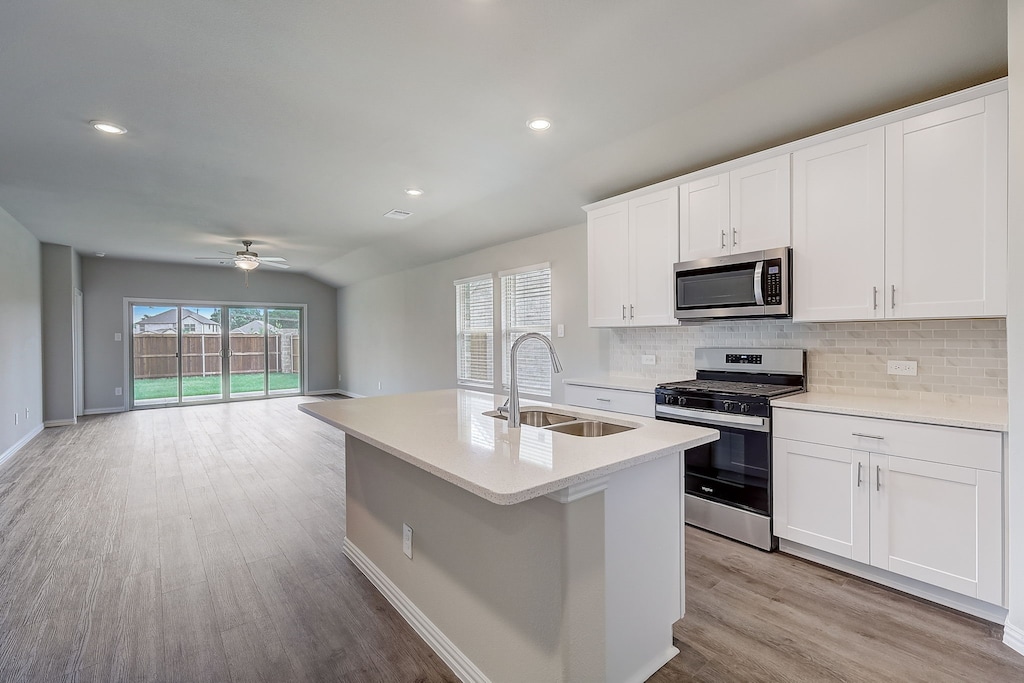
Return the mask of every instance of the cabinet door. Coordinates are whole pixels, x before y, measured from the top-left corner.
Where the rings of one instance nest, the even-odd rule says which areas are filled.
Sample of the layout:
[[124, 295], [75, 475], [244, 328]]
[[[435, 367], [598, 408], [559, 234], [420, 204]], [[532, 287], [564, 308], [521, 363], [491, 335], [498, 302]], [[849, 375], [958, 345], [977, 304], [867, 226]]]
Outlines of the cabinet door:
[[872, 453], [871, 458], [871, 565], [995, 604], [1002, 604], [1002, 496], [1001, 475], [996, 472]]
[[629, 252], [628, 207], [627, 202], [622, 202], [588, 213], [588, 297], [589, 325], [595, 327], [628, 326]]
[[738, 169], [730, 173], [730, 212], [731, 232], [730, 239], [733, 253], [740, 253], [791, 246], [790, 183], [790, 156], [786, 154]]
[[630, 269], [630, 281], [629, 314], [630, 324], [638, 326], [678, 325], [674, 315], [674, 265], [678, 247], [679, 222], [678, 217], [678, 187], [666, 190], [629, 201]]
[[1007, 178], [1007, 94], [1003, 92], [901, 121], [886, 127], [886, 249], [887, 315], [900, 318], [930, 318], [999, 315], [1006, 314]]
[[731, 244], [731, 230], [729, 218], [729, 174], [723, 174], [694, 181], [680, 187], [679, 230], [679, 261], [685, 261], [730, 254]]
[[882, 317], [884, 291], [884, 130], [879, 128], [821, 144], [793, 153], [793, 291], [794, 321], [864, 320]]
[[868, 453], [812, 443], [775, 438], [773, 442], [773, 531], [776, 536], [861, 562], [869, 561], [869, 516]]

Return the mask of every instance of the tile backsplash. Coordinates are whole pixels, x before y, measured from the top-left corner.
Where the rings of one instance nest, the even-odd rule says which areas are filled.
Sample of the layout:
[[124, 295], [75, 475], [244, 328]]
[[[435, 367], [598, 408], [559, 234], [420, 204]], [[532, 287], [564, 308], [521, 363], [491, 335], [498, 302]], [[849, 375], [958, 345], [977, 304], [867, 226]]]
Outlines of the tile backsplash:
[[[1007, 397], [1007, 356], [1005, 319], [943, 320], [822, 323], [800, 323], [772, 320], [720, 321], [684, 324], [673, 328], [624, 328], [612, 330], [609, 346], [609, 369], [612, 374], [641, 376], [668, 382], [694, 377], [694, 347], [796, 347], [808, 350], [808, 386], [814, 391], [1006, 405]], [[892, 376], [885, 371], [888, 360], [917, 360], [918, 376]], [[642, 365], [641, 355], [656, 355], [656, 365]]]

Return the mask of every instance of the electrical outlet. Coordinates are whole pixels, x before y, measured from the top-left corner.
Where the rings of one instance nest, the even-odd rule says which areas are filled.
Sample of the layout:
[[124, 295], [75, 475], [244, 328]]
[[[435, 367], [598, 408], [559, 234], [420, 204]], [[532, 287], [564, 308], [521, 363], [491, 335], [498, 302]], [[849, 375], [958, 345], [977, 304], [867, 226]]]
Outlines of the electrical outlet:
[[114, 332], [114, 341], [117, 342], [121, 342], [122, 340], [122, 335], [120, 332], [116, 332], [115, 334]]
[[556, 328], [556, 336], [559, 338], [563, 338], [565, 334], [565, 331], [564, 324], [558, 324]]
[[342, 380], [342, 375], [340, 374], [338, 374], [338, 382], [340, 383]]
[[116, 387], [114, 390], [114, 395], [117, 396], [121, 396], [122, 394], [122, 387]]
[[382, 390], [382, 381], [378, 381], [378, 390]]
[[890, 375], [917, 376], [917, 361], [909, 360], [889, 360], [887, 363], [887, 373]]
[[14, 420], [16, 427], [19, 423], [19, 413], [17, 412], [15, 412], [15, 420]]
[[641, 363], [644, 365], [656, 365], [656, 355], [641, 355]]
[[412, 559], [412, 545], [413, 529], [407, 524], [403, 524], [403, 553], [410, 559]]

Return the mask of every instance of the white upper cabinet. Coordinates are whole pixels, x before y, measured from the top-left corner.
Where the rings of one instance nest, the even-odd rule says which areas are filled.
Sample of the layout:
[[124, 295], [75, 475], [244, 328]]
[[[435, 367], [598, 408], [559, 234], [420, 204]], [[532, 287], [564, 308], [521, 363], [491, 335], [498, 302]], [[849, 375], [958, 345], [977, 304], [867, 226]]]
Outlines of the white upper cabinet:
[[1007, 102], [1006, 91], [911, 118], [886, 126], [886, 277], [889, 311], [896, 318], [1006, 315], [1007, 172]]
[[678, 249], [678, 188], [672, 188], [629, 201], [630, 323], [636, 326], [674, 326], [679, 323], [674, 316], [674, 266]]
[[884, 133], [882, 129], [875, 129], [816, 145], [793, 154], [793, 308], [795, 320], [827, 320], [870, 319], [883, 316], [884, 260]]
[[680, 187], [680, 220], [679, 227], [680, 261], [685, 261], [730, 254], [730, 237], [727, 239], [731, 229], [729, 223], [729, 174], [721, 174], [690, 182]]
[[597, 327], [628, 326], [627, 312], [629, 285], [629, 263], [628, 202], [625, 201], [588, 213], [588, 247], [589, 325]]
[[674, 316], [673, 285], [673, 268], [678, 250], [678, 188], [671, 188], [588, 212], [588, 233], [589, 325], [593, 327], [665, 326], [678, 324]]
[[693, 181], [680, 187], [680, 261], [790, 246], [790, 156], [786, 154], [742, 167], [733, 171]]
[[1004, 91], [912, 117], [793, 153], [794, 320], [802, 321], [973, 317], [1006, 315], [1007, 97]]

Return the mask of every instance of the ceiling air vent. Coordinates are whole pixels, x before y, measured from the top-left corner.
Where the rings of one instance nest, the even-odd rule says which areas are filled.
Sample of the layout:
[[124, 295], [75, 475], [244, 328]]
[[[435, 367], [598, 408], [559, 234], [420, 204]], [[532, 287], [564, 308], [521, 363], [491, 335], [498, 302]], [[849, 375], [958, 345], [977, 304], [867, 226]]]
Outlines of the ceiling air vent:
[[401, 220], [406, 218], [412, 215], [411, 212], [398, 209], [394, 209], [384, 214], [385, 217]]

